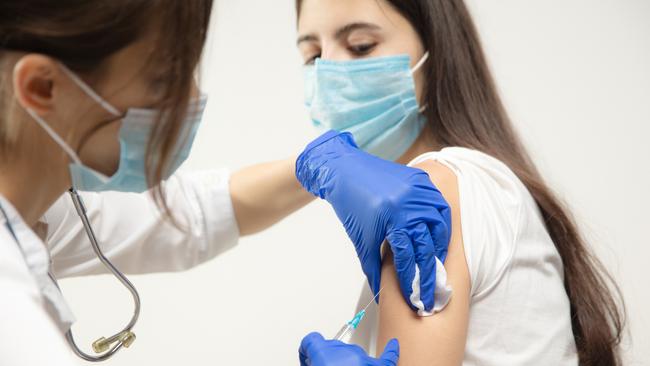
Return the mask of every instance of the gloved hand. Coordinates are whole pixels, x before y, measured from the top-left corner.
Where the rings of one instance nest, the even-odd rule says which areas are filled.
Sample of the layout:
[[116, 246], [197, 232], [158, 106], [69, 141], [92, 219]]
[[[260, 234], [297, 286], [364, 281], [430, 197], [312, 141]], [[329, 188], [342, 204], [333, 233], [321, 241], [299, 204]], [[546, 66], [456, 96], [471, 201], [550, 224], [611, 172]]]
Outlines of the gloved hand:
[[362, 348], [356, 345], [352, 345], [334, 340], [325, 340], [321, 334], [313, 332], [306, 336], [302, 341], [299, 352], [300, 362], [301, 366], [396, 366], [399, 358], [399, 344], [397, 340], [393, 339], [387, 344], [381, 357], [377, 359], [368, 356]]
[[296, 175], [301, 184], [311, 193], [330, 202], [354, 244], [364, 272], [374, 294], [380, 289], [381, 261], [380, 247], [386, 238], [394, 255], [394, 262], [403, 296], [409, 305], [421, 315], [433, 310], [436, 279], [436, 256], [442, 263], [446, 258], [451, 229], [451, 214], [449, 206], [441, 194], [431, 182], [428, 174], [423, 171], [381, 159], [358, 149], [351, 134], [329, 131], [308, 145], [296, 161]]

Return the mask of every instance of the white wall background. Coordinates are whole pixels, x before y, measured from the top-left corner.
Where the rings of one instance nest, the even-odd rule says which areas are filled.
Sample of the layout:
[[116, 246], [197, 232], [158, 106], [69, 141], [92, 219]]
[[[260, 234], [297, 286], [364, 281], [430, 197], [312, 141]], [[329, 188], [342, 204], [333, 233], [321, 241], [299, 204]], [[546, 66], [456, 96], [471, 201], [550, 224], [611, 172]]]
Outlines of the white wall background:
[[[497, 79], [510, 112], [545, 175], [573, 208], [586, 234], [623, 289], [629, 312], [629, 333], [625, 348], [628, 365], [650, 365], [650, 297], [648, 284], [650, 181], [650, 10], [649, 0], [576, 0], [568, 1], [470, 0], [471, 5]], [[143, 310], [135, 345], [106, 364], [116, 365], [296, 365], [299, 340], [312, 329], [332, 335], [351, 314], [363, 280], [354, 251], [328, 206], [317, 202], [263, 234], [241, 240], [239, 248], [199, 268], [182, 274], [140, 276], [133, 279], [143, 297]], [[205, 88], [210, 94], [209, 109], [187, 169], [238, 167], [295, 154], [314, 136], [302, 106], [302, 77], [299, 57], [294, 47], [295, 34], [293, 0], [222, 0], [217, 2], [204, 73]], [[126, 322], [130, 313], [130, 299], [112, 277], [66, 280], [62, 287], [79, 318], [76, 338], [89, 344], [97, 336], [106, 335]]]

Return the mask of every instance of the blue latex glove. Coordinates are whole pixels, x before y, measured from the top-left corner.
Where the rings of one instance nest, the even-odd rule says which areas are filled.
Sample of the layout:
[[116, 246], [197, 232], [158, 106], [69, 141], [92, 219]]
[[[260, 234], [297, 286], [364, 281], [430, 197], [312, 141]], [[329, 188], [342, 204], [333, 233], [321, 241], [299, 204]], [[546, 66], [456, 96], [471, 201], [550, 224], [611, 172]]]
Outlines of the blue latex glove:
[[449, 206], [441, 194], [431, 182], [428, 174], [423, 171], [378, 158], [359, 149], [356, 145], [351, 134], [329, 131], [308, 145], [296, 162], [296, 177], [309, 192], [326, 200], [331, 204], [354, 244], [364, 272], [374, 294], [380, 289], [381, 261], [380, 247], [386, 238], [394, 255], [394, 262], [403, 296], [409, 305], [420, 313], [433, 311], [436, 278], [436, 257], [443, 262], [446, 258], [451, 229], [451, 214]]
[[317, 333], [311, 333], [302, 340], [299, 352], [300, 362], [301, 366], [397, 366], [399, 355], [399, 342], [395, 339], [388, 342], [381, 357], [377, 359], [368, 356], [362, 348], [356, 345], [352, 345], [334, 340], [325, 340], [321, 334]]

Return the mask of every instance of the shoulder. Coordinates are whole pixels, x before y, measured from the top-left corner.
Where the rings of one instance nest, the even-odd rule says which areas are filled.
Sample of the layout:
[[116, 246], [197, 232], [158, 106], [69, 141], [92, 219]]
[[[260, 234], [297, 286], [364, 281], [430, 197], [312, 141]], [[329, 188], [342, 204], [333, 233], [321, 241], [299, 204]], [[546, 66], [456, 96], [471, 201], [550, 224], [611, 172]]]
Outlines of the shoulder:
[[433, 180], [438, 180], [442, 183], [452, 180], [457, 182], [461, 190], [482, 187], [491, 189], [492, 196], [502, 195], [510, 197], [514, 200], [522, 200], [526, 189], [513, 171], [503, 162], [489, 155], [479, 151], [460, 147], [449, 147], [442, 150], [421, 155], [413, 160], [409, 165], [423, 169], [428, 172]]
[[[527, 189], [509, 167], [497, 159], [476, 150], [454, 147], [435, 152], [424, 154], [413, 160], [409, 165], [424, 170], [441, 192], [459, 196], [459, 210], [469, 209], [473, 212], [487, 211], [509, 215], [508, 219], [496, 216], [508, 222], [516, 221], [516, 215], [529, 196]], [[467, 221], [471, 218], [468, 212], [462, 216], [463, 221]]]
[[411, 165], [413, 167], [418, 168], [426, 172], [435, 185], [443, 194], [446, 192], [450, 194], [453, 193], [458, 194], [458, 178], [454, 171], [449, 166], [438, 160], [430, 159], [426, 159]]
[[533, 208], [532, 198], [523, 184], [507, 165], [497, 159], [479, 151], [457, 147], [453, 147], [421, 155], [409, 165], [422, 169], [429, 174], [430, 178], [450, 204], [451, 209], [458, 213], [456, 225], [461, 227], [464, 253], [472, 282], [471, 293], [475, 295], [490, 287], [498, 278], [511, 260], [514, 252], [523, 212], [529, 208]]

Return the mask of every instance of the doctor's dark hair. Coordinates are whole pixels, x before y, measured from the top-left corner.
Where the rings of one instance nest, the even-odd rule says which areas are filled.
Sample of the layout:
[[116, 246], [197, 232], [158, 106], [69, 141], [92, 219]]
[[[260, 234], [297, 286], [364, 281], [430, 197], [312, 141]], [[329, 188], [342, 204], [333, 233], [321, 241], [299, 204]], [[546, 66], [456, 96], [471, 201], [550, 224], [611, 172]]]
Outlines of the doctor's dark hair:
[[[599, 260], [594, 256], [581, 236], [569, 211], [547, 185], [524, 148], [511, 123], [500, 98], [483, 51], [479, 36], [467, 7], [462, 0], [376, 0], [388, 3], [411, 23], [431, 56], [423, 68], [425, 75], [424, 103], [430, 107], [425, 111], [434, 139], [442, 146], [459, 146], [478, 150], [495, 157], [507, 164], [525, 185], [534, 198], [541, 213], [547, 229], [562, 259], [564, 268], [564, 285], [569, 298], [573, 332], [581, 365], [621, 365], [619, 349], [625, 321], [625, 310], [620, 290]], [[301, 0], [297, 0], [297, 11], [300, 16]]]
[[[57, 59], [74, 71], [82, 75], [100, 74], [104, 60], [134, 42], [153, 26], [159, 28], [151, 57], [161, 61], [166, 68], [161, 85], [160, 115], [151, 136], [146, 159], [147, 180], [150, 186], [157, 186], [152, 192], [158, 205], [171, 217], [160, 183], [171, 160], [182, 134], [182, 126], [188, 109], [195, 73], [205, 42], [213, 0], [3, 0], [0, 3], [0, 58], [4, 51], [14, 51], [43, 54]], [[0, 128], [0, 136], [4, 133]]]

